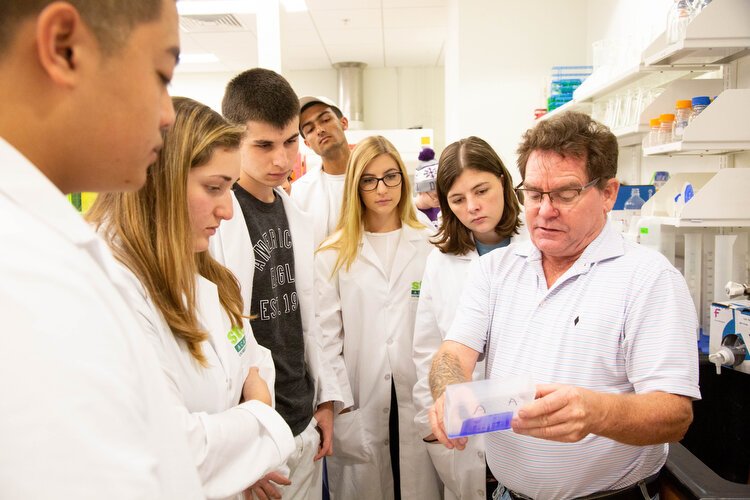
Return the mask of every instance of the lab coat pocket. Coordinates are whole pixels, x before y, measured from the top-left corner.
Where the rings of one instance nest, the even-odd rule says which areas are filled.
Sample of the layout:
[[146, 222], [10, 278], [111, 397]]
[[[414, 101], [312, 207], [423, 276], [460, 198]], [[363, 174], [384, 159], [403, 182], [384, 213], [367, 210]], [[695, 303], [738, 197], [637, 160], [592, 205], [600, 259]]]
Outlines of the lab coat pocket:
[[426, 443], [426, 447], [435, 468], [441, 480], [446, 488], [453, 492], [459, 491], [457, 475], [455, 450], [449, 449], [439, 442], [433, 443]]
[[337, 415], [334, 419], [333, 446], [333, 453], [334, 457], [350, 463], [365, 463], [371, 461], [371, 452], [366, 440], [362, 419], [361, 410], [357, 409], [346, 413]]

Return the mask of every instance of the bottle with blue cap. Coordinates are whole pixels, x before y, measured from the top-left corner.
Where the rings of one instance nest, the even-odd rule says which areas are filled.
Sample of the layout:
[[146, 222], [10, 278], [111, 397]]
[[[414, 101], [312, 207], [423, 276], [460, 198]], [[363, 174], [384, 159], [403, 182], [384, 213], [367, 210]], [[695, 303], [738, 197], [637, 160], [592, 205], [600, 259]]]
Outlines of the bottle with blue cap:
[[689, 122], [691, 122], [709, 105], [711, 101], [708, 96], [696, 96], [691, 99], [692, 107], [692, 113], [689, 118]]

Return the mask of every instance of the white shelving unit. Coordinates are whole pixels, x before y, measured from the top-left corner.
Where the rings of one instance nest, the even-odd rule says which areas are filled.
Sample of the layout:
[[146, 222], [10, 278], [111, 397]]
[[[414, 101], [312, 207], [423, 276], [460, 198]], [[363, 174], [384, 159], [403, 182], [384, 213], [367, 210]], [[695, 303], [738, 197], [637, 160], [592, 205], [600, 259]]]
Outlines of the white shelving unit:
[[686, 35], [683, 40], [668, 45], [664, 34], [655, 40], [644, 52], [644, 64], [649, 66], [710, 64], [725, 64], [748, 54], [750, 47], [750, 3], [746, 0], [715, 0], [706, 6], [687, 26]]
[[[651, 163], [659, 162], [659, 169], [671, 170], [671, 179], [644, 204], [637, 227], [641, 229], [640, 242], [657, 250], [683, 271], [703, 326], [708, 327], [708, 311], [711, 301], [724, 295], [723, 286], [729, 280], [745, 280], [749, 278], [748, 261], [750, 242], [750, 169], [721, 168], [716, 172], [676, 172], [664, 163], [681, 164], [701, 162], [709, 169], [717, 163], [701, 156], [729, 154], [750, 149], [750, 89], [733, 89], [731, 61], [750, 56], [750, 0], [713, 0], [687, 26], [685, 39], [668, 45], [663, 34], [644, 50], [639, 61], [618, 71], [607, 68], [594, 72], [574, 93], [572, 101], [545, 116], [551, 118], [567, 110], [590, 112], [608, 103], [610, 98], [626, 95], [636, 89], [663, 88], [663, 92], [646, 106], [632, 125], [613, 129], [621, 147], [630, 147], [636, 177], [640, 179], [641, 160], [647, 156]], [[681, 141], [643, 149], [643, 156], [639, 147], [648, 130], [649, 119], [674, 110], [676, 100], [691, 98], [698, 95], [718, 96], [685, 130]], [[674, 198], [689, 181], [695, 190], [695, 196], [676, 213]], [[668, 157], [694, 155], [695, 162]], [[732, 166], [732, 159], [721, 159], [721, 166]], [[703, 75], [721, 69], [709, 78]]]
[[[748, 194], [750, 190], [750, 169], [738, 169], [726, 168], [714, 173], [677, 173], [672, 175], [669, 181], [646, 202], [641, 211], [642, 216], [653, 216], [660, 224], [678, 227], [750, 227], [750, 210]], [[681, 192], [686, 182], [690, 182], [695, 190], [695, 196], [683, 206], [678, 215], [674, 213], [674, 197]]]
[[700, 79], [678, 79], [668, 84], [663, 92], [641, 112], [636, 124], [626, 127], [613, 130], [621, 147], [630, 146], [640, 144], [649, 131], [649, 119], [658, 117], [661, 113], [671, 112], [677, 99], [688, 99], [698, 95], [716, 96], [723, 90], [723, 80], [717, 79]]
[[[622, 93], [636, 86], [653, 87], [667, 87], [667, 92], [644, 110], [636, 124], [612, 130], [622, 147], [638, 145], [648, 130], [648, 118], [673, 110], [675, 101], [679, 98], [689, 98], [695, 95], [718, 95], [725, 87], [720, 83], [684, 83], [688, 81], [700, 82], [700, 75], [717, 70], [727, 63], [750, 54], [750, 0], [714, 0], [697, 15], [687, 27], [685, 38], [677, 43], [666, 44], [666, 33], [660, 36], [645, 49], [639, 62], [613, 72], [611, 67], [596, 71], [574, 92], [572, 101], [540, 118], [547, 119], [568, 110], [590, 112], [593, 104], [598, 100]], [[724, 147], [713, 140], [708, 144], [702, 143], [702, 132], [696, 140], [688, 136], [681, 144], [660, 146], [643, 151], [648, 155], [687, 154], [720, 154], [748, 149], [743, 137], [738, 141], [725, 141]], [[732, 129], [731, 120], [721, 120]]]
[[[750, 211], [747, 206], [748, 194], [750, 190], [750, 169], [725, 168], [715, 173], [674, 173], [667, 183], [644, 204], [637, 225], [641, 232], [641, 243], [656, 249], [682, 270], [703, 327], [707, 328], [709, 321], [708, 312], [710, 304], [717, 298], [724, 296], [724, 284], [730, 280], [743, 280], [748, 274], [747, 256], [750, 239]], [[681, 192], [686, 182], [691, 182], [696, 195], [682, 207], [678, 214], [674, 214], [674, 197]], [[678, 247], [683, 258], [677, 260]]]
[[648, 156], [659, 155], [689, 155], [722, 154], [750, 150], [750, 99], [750, 89], [730, 89], [723, 92], [699, 115], [685, 129], [681, 141], [650, 147], [644, 148], [644, 155]]

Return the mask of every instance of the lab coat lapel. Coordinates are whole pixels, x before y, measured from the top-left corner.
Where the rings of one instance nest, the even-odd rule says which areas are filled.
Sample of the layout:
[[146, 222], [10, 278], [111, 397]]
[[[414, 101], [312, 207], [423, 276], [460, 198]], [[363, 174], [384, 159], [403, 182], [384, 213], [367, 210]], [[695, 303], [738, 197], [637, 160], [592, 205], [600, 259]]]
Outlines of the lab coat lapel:
[[420, 238], [419, 234], [414, 229], [404, 223], [402, 229], [394, 259], [393, 265], [389, 282], [389, 288], [392, 288], [398, 281], [401, 275], [412, 260], [416, 253], [416, 248], [412, 242]]
[[386, 281], [388, 281], [388, 277], [378, 256], [366, 235], [363, 234], [360, 246], [360, 256], [362, 260], [377, 269]]

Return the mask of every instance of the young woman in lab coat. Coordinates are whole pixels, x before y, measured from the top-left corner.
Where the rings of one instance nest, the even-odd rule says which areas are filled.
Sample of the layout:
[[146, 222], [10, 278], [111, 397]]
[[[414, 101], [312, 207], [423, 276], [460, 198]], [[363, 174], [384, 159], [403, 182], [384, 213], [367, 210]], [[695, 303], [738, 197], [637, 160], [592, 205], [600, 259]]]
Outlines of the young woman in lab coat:
[[[168, 380], [174, 412], [174, 425], [181, 427], [187, 437], [207, 498], [224, 498], [239, 494], [265, 474], [283, 463], [294, 448], [292, 433], [280, 415], [273, 410], [268, 386], [273, 387], [273, 368], [269, 353], [256, 343], [246, 319], [242, 317], [242, 299], [236, 278], [207, 253], [209, 239], [221, 221], [232, 217], [231, 186], [240, 174], [239, 144], [245, 128], [229, 125], [218, 113], [195, 101], [184, 98], [173, 98], [176, 115], [175, 126], [163, 133], [164, 147], [150, 168], [144, 187], [138, 192], [100, 194], [88, 216], [109, 244], [124, 268], [130, 288], [130, 299], [143, 328], [156, 351]], [[258, 364], [265, 380], [259, 375]]]
[[398, 153], [390, 142], [379, 135], [362, 140], [353, 151], [346, 172], [342, 213], [335, 232], [324, 242], [316, 255], [315, 265], [318, 312], [325, 348], [343, 353], [353, 404], [334, 418], [333, 456], [327, 461], [330, 493], [333, 500], [435, 499], [440, 497], [438, 479], [414, 423], [415, 411], [411, 395], [417, 376], [411, 354], [414, 323], [424, 265], [431, 248], [429, 237], [433, 233], [417, 221], [406, 169]]
[[[515, 194], [511, 177], [501, 160], [488, 143], [478, 137], [469, 137], [450, 144], [441, 154], [437, 174], [437, 193], [442, 213], [441, 223], [435, 241], [435, 247], [428, 257], [423, 279], [414, 333], [414, 352], [418, 381], [414, 388], [414, 401], [418, 412], [415, 420], [420, 437], [429, 442], [428, 451], [445, 487], [444, 499], [485, 499], [486, 477], [483, 439], [481, 435], [469, 437], [467, 448], [462, 451], [450, 450], [439, 444], [432, 434], [427, 412], [433, 404], [428, 378], [433, 355], [438, 350], [452, 323], [469, 267], [480, 255], [508, 245], [519, 231], [521, 225], [520, 206]], [[478, 363], [474, 373], [474, 379], [484, 378], [484, 363]]]

